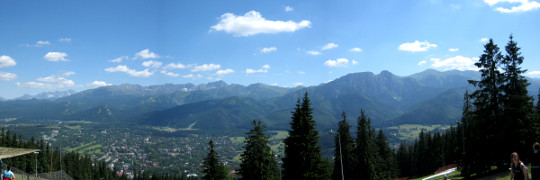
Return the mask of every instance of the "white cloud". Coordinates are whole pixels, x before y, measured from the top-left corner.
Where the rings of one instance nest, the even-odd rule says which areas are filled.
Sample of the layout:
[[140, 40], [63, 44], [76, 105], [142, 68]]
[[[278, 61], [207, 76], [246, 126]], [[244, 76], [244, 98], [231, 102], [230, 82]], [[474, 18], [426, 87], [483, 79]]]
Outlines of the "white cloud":
[[87, 84], [88, 86], [93, 87], [99, 87], [106, 86], [110, 86], [113, 84], [109, 84], [103, 81], [94, 81], [91, 83]]
[[163, 68], [166, 69], [182, 69], [187, 68], [189, 67], [180, 63], [175, 63], [177, 64], [173, 63], [171, 63], [169, 64]]
[[354, 65], [358, 64], [358, 61], [354, 60], [352, 60], [352, 64]]
[[338, 47], [338, 44], [333, 43], [329, 43], [325, 45], [321, 48], [321, 50], [325, 50], [332, 49]]
[[68, 77], [72, 75], [77, 74], [75, 72], [71, 71], [67, 72], [66, 72], [62, 74], [64, 77]]
[[422, 42], [416, 41], [412, 43], [404, 43], [400, 45], [398, 49], [402, 51], [408, 51], [413, 52], [426, 51], [431, 48], [437, 47], [437, 45], [436, 44], [432, 44], [426, 41]]
[[261, 16], [260, 12], [254, 11], [250, 11], [241, 16], [237, 16], [231, 13], [226, 13], [221, 16], [219, 23], [211, 27], [212, 30], [220, 31], [224, 31], [232, 34], [236, 37], [244, 37], [264, 33], [293, 32], [297, 30], [310, 27], [311, 23], [310, 21], [304, 20], [298, 23], [290, 20], [285, 22], [286, 21], [275, 21], [267, 20]]
[[349, 50], [352, 52], [360, 52], [364, 51], [360, 48], [353, 48]]
[[263, 48], [260, 52], [263, 53], [268, 53], [277, 51], [277, 48], [275, 47], [267, 47]]
[[312, 55], [321, 55], [322, 53], [318, 51], [308, 51], [305, 53]]
[[216, 75], [224, 75], [232, 73], [236, 72], [235, 71], [231, 69], [226, 69], [224, 70], [218, 70], [216, 73]]
[[445, 68], [445, 70], [455, 69], [460, 70], [477, 70], [477, 67], [474, 65], [478, 58], [471, 58], [460, 56], [454, 56], [456, 57], [451, 57], [444, 60], [442, 60], [438, 58], [431, 58], [430, 60], [434, 62], [431, 66], [437, 68]]
[[110, 72], [124, 72], [132, 76], [137, 77], [148, 77], [152, 75], [153, 75], [154, 72], [149, 72], [148, 69], [146, 69], [142, 71], [136, 71], [127, 67], [126, 65], [119, 65], [116, 67], [106, 68], [105, 71]]
[[509, 4], [518, 3], [520, 4], [518, 6], [514, 6], [510, 8], [497, 7], [495, 10], [500, 12], [503, 13], [509, 13], [524, 12], [533, 10], [538, 9], [540, 8], [540, 3], [536, 2], [537, 1], [523, 0], [484, 0], [484, 2], [491, 6], [494, 6], [495, 4], [502, 3], [511, 3]]
[[457, 48], [451, 48], [447, 50], [451, 51], [449, 52], [455, 52], [460, 50]]
[[72, 72], [68, 72], [61, 75], [53, 75], [45, 77], [40, 77], [35, 80], [40, 81], [38, 82], [32, 82], [34, 81], [24, 83], [16, 82], [17, 86], [21, 87], [30, 88], [53, 89], [55, 89], [71, 87], [75, 86], [75, 82], [66, 78], [76, 73]]
[[71, 42], [72, 39], [70, 38], [62, 38], [58, 40], [61, 42]]
[[14, 66], [16, 65], [16, 61], [12, 58], [9, 56], [4, 55], [0, 56], [0, 68], [11, 67], [9, 66]]
[[9, 81], [13, 80], [17, 78], [17, 75], [15, 74], [10, 73], [6, 72], [1, 72], [0, 70], [0, 81]]
[[540, 75], [540, 71], [529, 71], [531, 72], [527, 72], [526, 74], [532, 76], [536, 76]]
[[165, 70], [161, 70], [160, 72], [165, 75], [173, 77], [177, 77], [180, 75], [172, 72], [169, 72]]
[[269, 72], [267, 71], [271, 68], [270, 65], [266, 64], [267, 65], [263, 65], [262, 68], [262, 69], [255, 70], [253, 69], [248, 68], [245, 72], [248, 74], [257, 73], [264, 73]]
[[481, 37], [480, 42], [485, 43], [489, 41], [489, 39], [487, 38], [482, 38]]
[[416, 65], [421, 66], [422, 66], [428, 62], [424, 60], [422, 61], [421, 61]]
[[284, 9], [286, 12], [290, 12], [294, 10], [294, 8], [289, 6], [285, 6]]
[[153, 52], [149, 52], [151, 51], [149, 49], [145, 49], [141, 51], [137, 53], [136, 52], [134, 59], [143, 59], [160, 58], [160, 56]]
[[41, 41], [38, 41], [34, 44], [24, 44], [28, 47], [40, 47], [47, 46], [51, 44], [49, 41], [45, 41], [39, 40]]
[[336, 60], [327, 60], [324, 64], [325, 66], [330, 67], [346, 67], [349, 62], [350, 61], [345, 58], [339, 58]]
[[195, 75], [193, 74], [187, 74], [189, 75], [185, 75], [181, 77], [186, 78], [199, 79], [204, 77], [200, 74]]
[[162, 66], [162, 62], [156, 61], [145, 61], [141, 64], [145, 67], [152, 68], [160, 68]]
[[48, 61], [54, 61], [52, 62], [61, 61], [70, 61], [64, 57], [69, 56], [64, 52], [49, 52], [42, 58]]
[[203, 71], [209, 71], [216, 70], [221, 68], [221, 65], [217, 64], [204, 64], [200, 66], [196, 66], [190, 71], [194, 72]]
[[37, 40], [36, 45], [41, 45], [42, 46], [46, 45], [50, 45], [50, 42], [48, 41], [40, 41], [42, 40], [38, 41]]
[[126, 60], [130, 58], [127, 56], [123, 56], [110, 60], [110, 62], [117, 63], [119, 63], [123, 61], [124, 60]]
[[305, 83], [300, 82], [298, 82], [294, 84], [296, 85], [294, 86], [301, 86]]

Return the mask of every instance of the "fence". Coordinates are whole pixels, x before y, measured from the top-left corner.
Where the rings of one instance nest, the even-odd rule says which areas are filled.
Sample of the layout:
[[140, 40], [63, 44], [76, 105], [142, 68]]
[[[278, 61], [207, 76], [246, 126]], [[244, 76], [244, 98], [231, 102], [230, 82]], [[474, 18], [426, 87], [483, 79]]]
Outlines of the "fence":
[[[71, 177], [63, 171], [59, 171], [50, 173], [33, 174], [29, 174], [23, 171], [13, 167], [11, 167], [12, 171], [15, 175], [17, 180], [73, 180], [73, 178]], [[1, 166], [2, 172], [7, 169], [7, 165], [5, 164], [1, 164]]]

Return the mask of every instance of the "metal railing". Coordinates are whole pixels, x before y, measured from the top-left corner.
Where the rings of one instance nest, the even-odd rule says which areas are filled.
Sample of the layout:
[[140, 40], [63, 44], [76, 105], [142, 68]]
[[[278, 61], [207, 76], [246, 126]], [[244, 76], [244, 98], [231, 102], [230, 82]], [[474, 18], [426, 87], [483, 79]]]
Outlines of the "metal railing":
[[[50, 173], [32, 174], [27, 173], [21, 170], [14, 167], [11, 167], [11, 171], [14, 173], [17, 180], [73, 180], [73, 178], [63, 171], [59, 171]], [[2, 175], [3, 173], [7, 168], [7, 165], [5, 164], [1, 164], [1, 171]]]

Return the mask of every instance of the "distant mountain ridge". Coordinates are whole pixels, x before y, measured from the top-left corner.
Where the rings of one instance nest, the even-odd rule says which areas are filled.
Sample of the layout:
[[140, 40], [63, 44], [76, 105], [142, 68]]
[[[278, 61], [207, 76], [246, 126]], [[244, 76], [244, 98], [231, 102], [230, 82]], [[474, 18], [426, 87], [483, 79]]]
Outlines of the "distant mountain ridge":
[[[150, 86], [144, 86], [128, 84], [101, 87], [50, 100], [37, 99], [21, 100], [11, 100], [0, 102], [0, 118], [16, 118], [21, 121], [42, 120], [83, 120], [104, 123], [116, 123], [136, 125], [165, 126], [175, 128], [216, 129], [249, 129], [249, 122], [255, 119], [262, 120], [270, 129], [288, 129], [292, 111], [298, 98], [308, 91], [314, 111], [314, 116], [319, 128], [335, 128], [342, 112], [346, 112], [352, 124], [363, 108], [371, 118], [372, 124], [377, 127], [404, 124], [453, 124], [461, 118], [462, 101], [465, 90], [472, 87], [468, 85], [467, 80], [480, 78], [479, 73], [474, 71], [445, 71], [427, 70], [407, 77], [397, 76], [386, 70], [378, 74], [370, 72], [352, 73], [316, 86], [306, 87], [287, 88], [262, 84], [254, 84], [246, 86], [235, 84], [228, 84], [222, 81], [199, 85], [187, 84], [169, 84]], [[536, 96], [540, 82], [533, 79], [529, 88], [529, 94]]]

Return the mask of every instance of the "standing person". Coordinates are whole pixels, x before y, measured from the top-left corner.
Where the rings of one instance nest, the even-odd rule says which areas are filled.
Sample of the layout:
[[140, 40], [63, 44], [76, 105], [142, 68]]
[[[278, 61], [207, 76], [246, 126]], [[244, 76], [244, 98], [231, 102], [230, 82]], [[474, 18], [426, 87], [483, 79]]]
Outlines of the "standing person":
[[531, 179], [534, 180], [540, 180], [540, 151], [539, 153], [540, 147], [540, 143], [536, 142], [533, 145], [533, 153], [531, 157]]
[[15, 175], [14, 174], [11, 170], [11, 168], [12, 167], [8, 166], [7, 171], [6, 169], [3, 173], [3, 180], [11, 180], [15, 179]]
[[515, 152], [514, 151], [511, 155], [511, 161], [512, 161], [510, 170], [511, 172], [510, 176], [510, 180], [527, 180], [528, 176], [527, 168], [523, 163], [523, 162], [519, 160], [519, 157], [517, 153]]

